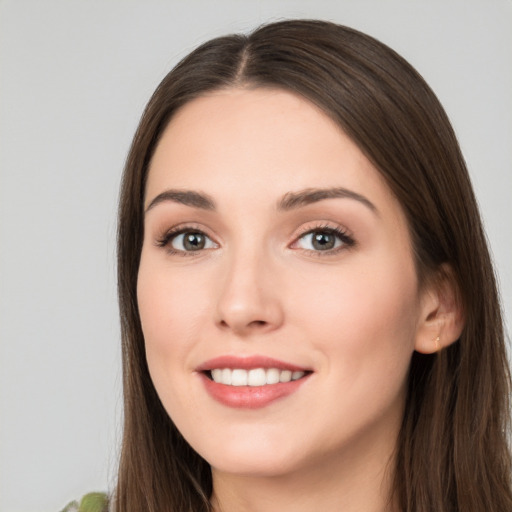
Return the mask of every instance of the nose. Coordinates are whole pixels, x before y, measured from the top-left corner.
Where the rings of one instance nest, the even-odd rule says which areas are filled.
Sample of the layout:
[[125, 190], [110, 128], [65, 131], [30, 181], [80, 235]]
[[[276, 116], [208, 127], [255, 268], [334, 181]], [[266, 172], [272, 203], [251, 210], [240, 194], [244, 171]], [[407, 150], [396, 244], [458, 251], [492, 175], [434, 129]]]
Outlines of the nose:
[[284, 313], [277, 276], [278, 270], [273, 268], [266, 257], [261, 254], [245, 255], [230, 260], [222, 278], [222, 282], [218, 290], [218, 296], [216, 312], [216, 322], [219, 328], [230, 331], [242, 337], [257, 333], [263, 333], [272, 331], [280, 327], [284, 319]]

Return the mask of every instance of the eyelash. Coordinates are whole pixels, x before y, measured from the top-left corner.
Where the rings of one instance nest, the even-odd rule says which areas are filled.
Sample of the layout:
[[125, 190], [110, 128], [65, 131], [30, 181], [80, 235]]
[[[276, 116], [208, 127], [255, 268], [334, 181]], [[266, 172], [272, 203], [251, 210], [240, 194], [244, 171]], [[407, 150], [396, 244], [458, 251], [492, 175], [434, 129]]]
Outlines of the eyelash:
[[325, 257], [335, 255], [344, 250], [354, 247], [356, 243], [353, 237], [349, 233], [349, 232], [338, 226], [332, 226], [326, 223], [315, 226], [305, 228], [295, 239], [292, 245], [295, 245], [307, 235], [315, 233], [325, 233], [337, 237], [341, 242], [341, 246], [332, 249], [324, 250], [326, 251], [303, 249], [303, 250], [314, 256], [321, 257]]
[[[307, 235], [317, 232], [324, 233], [336, 236], [343, 244], [336, 248], [323, 251], [318, 250], [302, 249], [304, 251], [319, 257], [333, 255], [348, 248], [352, 248], [356, 243], [352, 236], [348, 232], [341, 228], [332, 226], [325, 224], [320, 224], [316, 226], [307, 228], [299, 234], [291, 245], [295, 245], [303, 238]], [[202, 235], [211, 240], [211, 238], [201, 229], [193, 225], [174, 227], [167, 231], [155, 241], [158, 247], [166, 248], [169, 254], [186, 257], [191, 256], [196, 256], [203, 251], [209, 249], [204, 249], [196, 251], [175, 250], [171, 245], [172, 240], [178, 236], [187, 233], [196, 233]]]
[[156, 245], [159, 247], [166, 248], [169, 254], [181, 256], [185, 257], [190, 256], [197, 256], [196, 252], [198, 253], [202, 252], [201, 250], [195, 251], [183, 251], [174, 249], [171, 244], [172, 240], [180, 235], [187, 233], [195, 233], [200, 234], [211, 240], [211, 238], [205, 233], [203, 229], [193, 225], [187, 225], [183, 226], [178, 226], [168, 230], [156, 240]]

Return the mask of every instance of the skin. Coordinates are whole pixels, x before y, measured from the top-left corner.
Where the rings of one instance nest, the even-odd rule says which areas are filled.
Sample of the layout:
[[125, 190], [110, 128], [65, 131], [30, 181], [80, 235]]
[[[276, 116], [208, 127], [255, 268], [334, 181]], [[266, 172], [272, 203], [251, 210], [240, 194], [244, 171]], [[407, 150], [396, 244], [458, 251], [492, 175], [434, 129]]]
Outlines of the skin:
[[[442, 327], [439, 297], [430, 290], [419, 290], [406, 221], [402, 209], [376, 169], [336, 124], [311, 103], [289, 92], [269, 89], [230, 89], [208, 94], [185, 105], [169, 123], [151, 161], [145, 199], [145, 235], [138, 279], [138, 301], [151, 377], [166, 410], [190, 445], [211, 464], [214, 484], [213, 504], [218, 511], [381, 511], [387, 508], [393, 452], [403, 414], [407, 371], [413, 350], [431, 351]], [[297, 391], [262, 408], [244, 409], [225, 406], [207, 394], [197, 367], [206, 361], [222, 355], [256, 355], [272, 357], [313, 371]], [[341, 187], [366, 198], [374, 207], [354, 198], [329, 198], [281, 212], [275, 205], [287, 194], [307, 189]], [[187, 226], [208, 236], [206, 249], [186, 253], [179, 237], [158, 245], [170, 228]], [[169, 189], [205, 193], [217, 203], [214, 210], [181, 204], [173, 200], [152, 201]], [[308, 231], [339, 228], [354, 240], [353, 246], [338, 240], [338, 248], [324, 251], [313, 248]]]

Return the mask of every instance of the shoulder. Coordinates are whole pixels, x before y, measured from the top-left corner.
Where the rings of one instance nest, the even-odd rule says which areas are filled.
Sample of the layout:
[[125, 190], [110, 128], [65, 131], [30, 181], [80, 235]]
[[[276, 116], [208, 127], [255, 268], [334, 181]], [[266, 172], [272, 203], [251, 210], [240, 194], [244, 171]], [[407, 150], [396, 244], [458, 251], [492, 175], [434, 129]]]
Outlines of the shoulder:
[[80, 501], [74, 501], [68, 504], [61, 512], [108, 512], [108, 496], [104, 493], [95, 492], [84, 495]]

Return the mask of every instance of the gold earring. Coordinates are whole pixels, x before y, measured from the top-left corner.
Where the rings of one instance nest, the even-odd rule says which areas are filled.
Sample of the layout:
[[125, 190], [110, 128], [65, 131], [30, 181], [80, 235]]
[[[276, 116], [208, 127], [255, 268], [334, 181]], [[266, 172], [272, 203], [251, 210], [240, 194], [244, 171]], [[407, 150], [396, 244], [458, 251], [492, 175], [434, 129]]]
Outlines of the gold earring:
[[439, 352], [441, 349], [440, 336], [437, 336], [434, 341], [435, 345], [436, 352]]

